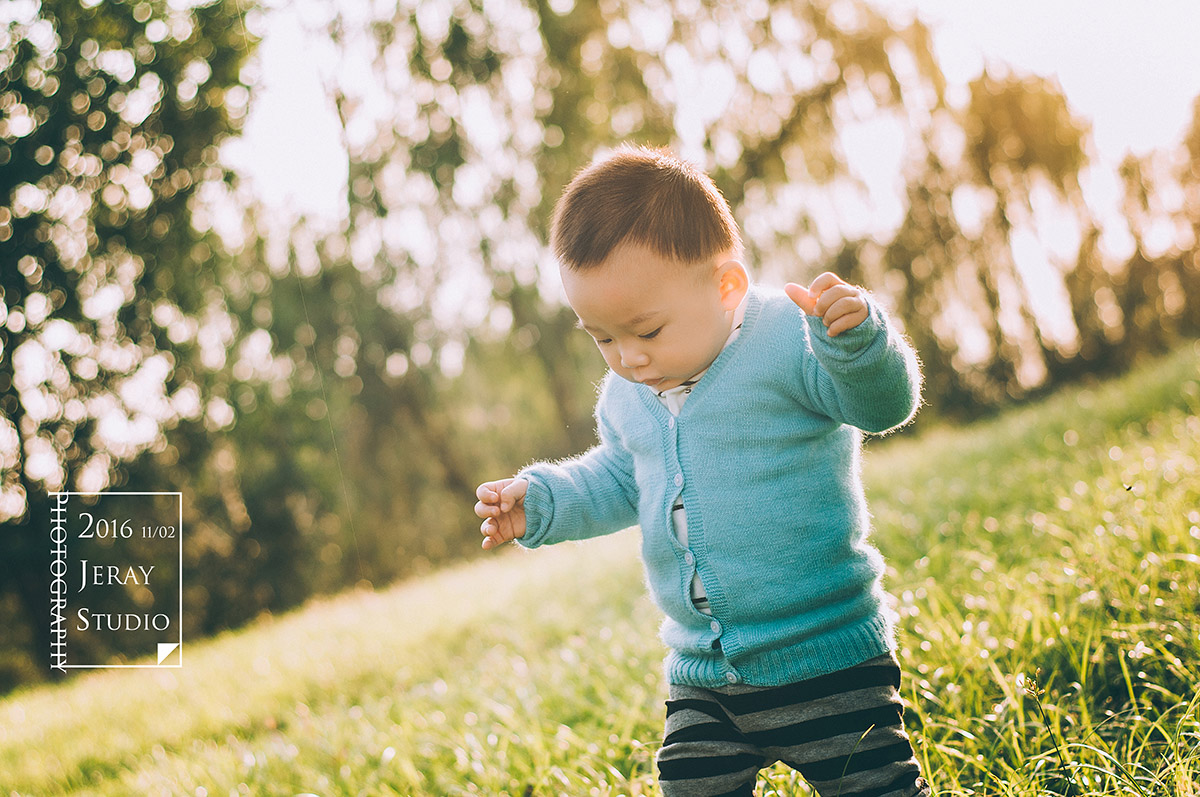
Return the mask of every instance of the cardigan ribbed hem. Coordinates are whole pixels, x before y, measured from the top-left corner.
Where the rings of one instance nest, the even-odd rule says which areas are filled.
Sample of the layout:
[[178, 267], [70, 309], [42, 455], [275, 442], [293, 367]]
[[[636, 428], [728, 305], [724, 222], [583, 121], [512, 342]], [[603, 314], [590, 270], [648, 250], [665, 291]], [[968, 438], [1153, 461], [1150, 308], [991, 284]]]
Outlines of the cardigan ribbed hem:
[[692, 655], [676, 650], [670, 650], [664, 663], [664, 673], [668, 682], [711, 689], [735, 683], [765, 687], [786, 685], [851, 667], [895, 649], [895, 627], [883, 613], [876, 613], [857, 624], [843, 627], [815, 639], [808, 639], [796, 646], [775, 648], [729, 660], [716, 651], [711, 655]]

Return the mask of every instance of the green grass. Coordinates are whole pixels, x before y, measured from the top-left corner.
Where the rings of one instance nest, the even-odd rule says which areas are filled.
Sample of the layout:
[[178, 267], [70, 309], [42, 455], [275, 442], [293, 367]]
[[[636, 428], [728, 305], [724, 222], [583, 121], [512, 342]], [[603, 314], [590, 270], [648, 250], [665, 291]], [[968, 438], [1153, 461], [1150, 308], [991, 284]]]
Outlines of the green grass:
[[[663, 697], [656, 613], [643, 592], [635, 531], [605, 539], [533, 552], [506, 550], [382, 592], [347, 594], [185, 649], [183, 670], [100, 671], [60, 686], [29, 689], [0, 700], [0, 795], [109, 794], [270, 795], [655, 794], [652, 760], [660, 736]], [[1190, 347], [1115, 382], [1070, 391], [975, 426], [870, 443], [865, 472], [878, 543], [890, 563], [887, 584], [899, 612], [907, 719], [920, 758], [938, 793], [950, 795], [1200, 795], [1200, 347]], [[796, 775], [781, 768], [763, 774], [759, 794], [808, 794]]]

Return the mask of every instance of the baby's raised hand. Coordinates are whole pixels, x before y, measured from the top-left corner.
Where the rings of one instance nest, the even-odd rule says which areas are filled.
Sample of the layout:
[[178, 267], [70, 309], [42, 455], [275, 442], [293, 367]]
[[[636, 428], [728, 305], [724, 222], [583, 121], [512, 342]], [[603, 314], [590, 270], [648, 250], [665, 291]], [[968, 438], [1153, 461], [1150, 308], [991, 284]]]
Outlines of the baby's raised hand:
[[526, 528], [526, 520], [523, 502], [529, 483], [524, 479], [510, 478], [482, 484], [477, 488], [476, 494], [478, 501], [475, 506], [476, 515], [485, 519], [481, 525], [481, 532], [485, 537], [481, 546], [486, 550], [497, 547], [505, 543], [524, 536]]
[[830, 271], [819, 275], [808, 288], [795, 283], [788, 283], [783, 290], [806, 314], [819, 316], [827, 328], [830, 338], [859, 325], [869, 317], [869, 310], [865, 297], [860, 289], [845, 282]]

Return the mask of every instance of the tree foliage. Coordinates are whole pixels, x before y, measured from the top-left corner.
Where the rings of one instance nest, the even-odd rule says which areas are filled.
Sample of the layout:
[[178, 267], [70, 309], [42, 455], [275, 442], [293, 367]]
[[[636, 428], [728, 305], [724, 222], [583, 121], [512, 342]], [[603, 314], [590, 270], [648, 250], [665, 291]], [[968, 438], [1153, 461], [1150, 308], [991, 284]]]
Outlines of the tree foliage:
[[[38, 658], [47, 660], [48, 551], [48, 490], [95, 491], [124, 482], [126, 465], [147, 451], [168, 452], [164, 430], [182, 425], [221, 426], [221, 404], [204, 404], [211, 396], [199, 372], [225, 341], [203, 325], [219, 308], [215, 242], [190, 225], [191, 207], [206, 185], [226, 179], [216, 149], [245, 113], [249, 93], [238, 76], [248, 45], [236, 4], [223, 2], [182, 8], [166, 1], [13, 3], [0, 30], [0, 378], [0, 437], [4, 438], [0, 501], [0, 592], [29, 622]], [[143, 490], [161, 482], [148, 472]]]
[[[562, 422], [585, 429], [589, 395], [570, 388], [582, 356], [564, 343], [572, 318], [558, 299], [543, 244], [551, 206], [571, 174], [599, 151], [623, 141], [671, 145], [712, 172], [745, 229], [752, 268], [770, 281], [807, 280], [828, 266], [874, 290], [893, 307], [926, 361], [931, 406], [964, 418], [1097, 369], [1119, 370], [1141, 351], [1162, 350], [1188, 333], [1172, 287], [1196, 280], [1183, 238], [1141, 277], [1126, 279], [1145, 255], [1100, 251], [1100, 215], [1081, 185], [1090, 168], [1090, 132], [1052, 81], [993, 68], [951, 97], [932, 48], [932, 33], [918, 20], [897, 22], [862, 2], [796, 4], [764, 1], [737, 5], [495, 1], [404, 4], [379, 16], [344, 13], [331, 24], [345, 60], [330, 82], [347, 134], [347, 154], [366, 192], [351, 192], [349, 233], [385, 243], [372, 249], [384, 275], [415, 268], [435, 283], [462, 285], [446, 275], [474, 267], [544, 370]], [[426, 238], [387, 233], [414, 218], [429, 219]], [[892, 220], [864, 222], [890, 202], [889, 189], [901, 203]], [[1125, 211], [1138, 243], [1137, 218], [1184, 210], [1143, 212], [1127, 201]], [[1111, 317], [1126, 304], [1133, 313], [1118, 341]], [[890, 162], [864, 157], [864, 149], [900, 149]], [[1147, 185], [1135, 170], [1124, 181], [1133, 198]], [[881, 190], [870, 178], [895, 169], [894, 184]], [[1161, 287], [1152, 275], [1170, 273]]]
[[[925, 363], [927, 414], [970, 417], [1094, 371], [1115, 371], [1200, 331], [1200, 112], [1178, 152], [1129, 157], [1119, 170], [1123, 222], [1113, 225], [1086, 189], [1096, 176], [1089, 131], [1053, 81], [991, 68], [963, 88], [947, 84], [924, 24], [890, 17], [861, 0], [717, 4], [680, 0], [401, 0], [397, 4], [302, 4], [347, 161], [343, 218], [282, 229], [223, 166], [218, 153], [253, 103], [242, 69], [255, 42], [248, 4], [223, 0], [184, 8], [162, 0], [19, 3], [0, 36], [0, 458], [0, 618], [17, 630], [0, 663], [33, 678], [30, 652], [44, 652], [46, 491], [131, 486], [184, 492], [187, 632], [205, 634], [349, 585], [377, 586], [477, 548], [479, 538], [470, 508], [473, 486], [539, 457], [567, 456], [593, 443], [593, 387], [604, 367], [564, 302], [546, 241], [552, 205], [576, 169], [622, 141], [672, 146], [713, 174], [743, 228], [751, 270], [765, 282], [808, 281], [827, 268], [873, 290], [902, 323]], [[234, 206], [239, 223], [220, 227], [213, 207]], [[111, 640], [94, 639], [96, 654], [118, 653]]]

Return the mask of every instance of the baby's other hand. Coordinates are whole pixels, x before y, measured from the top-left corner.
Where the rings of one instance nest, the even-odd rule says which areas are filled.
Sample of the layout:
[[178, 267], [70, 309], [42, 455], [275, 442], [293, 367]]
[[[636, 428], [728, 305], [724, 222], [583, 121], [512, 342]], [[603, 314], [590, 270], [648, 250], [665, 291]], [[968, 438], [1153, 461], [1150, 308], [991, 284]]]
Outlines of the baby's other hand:
[[860, 289], [845, 282], [831, 272], [825, 272], [816, 278], [808, 289], [795, 283], [788, 283], [783, 290], [806, 314], [820, 316], [831, 338], [859, 325], [869, 317], [869, 310], [866, 299]]
[[482, 546], [485, 550], [497, 547], [505, 543], [524, 536], [526, 529], [526, 519], [523, 503], [528, 487], [528, 481], [520, 478], [510, 478], [481, 484], [477, 489], [476, 495], [478, 500], [475, 506], [476, 515], [485, 519], [481, 525], [481, 531], [484, 536]]

